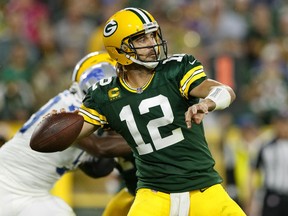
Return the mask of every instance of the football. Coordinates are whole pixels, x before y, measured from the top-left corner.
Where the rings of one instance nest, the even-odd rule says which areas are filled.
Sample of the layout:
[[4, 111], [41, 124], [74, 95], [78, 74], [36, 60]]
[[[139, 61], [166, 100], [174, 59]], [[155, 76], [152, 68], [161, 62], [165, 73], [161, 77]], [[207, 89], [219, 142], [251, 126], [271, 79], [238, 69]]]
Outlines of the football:
[[75, 140], [78, 136], [82, 128], [84, 121], [83, 117], [77, 113], [67, 112], [62, 112], [60, 113], [52, 114], [44, 118], [43, 119], [36, 128], [33, 133], [30, 140], [30, 147], [34, 150], [40, 152], [46, 153], [53, 152], [62, 151], [68, 148]]

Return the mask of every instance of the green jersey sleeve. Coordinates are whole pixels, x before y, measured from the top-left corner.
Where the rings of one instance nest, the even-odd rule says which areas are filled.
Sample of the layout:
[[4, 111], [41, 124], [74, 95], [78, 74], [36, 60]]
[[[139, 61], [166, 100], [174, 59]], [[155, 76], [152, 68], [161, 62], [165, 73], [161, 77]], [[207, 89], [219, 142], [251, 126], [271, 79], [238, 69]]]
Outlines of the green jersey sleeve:
[[141, 91], [134, 91], [119, 77], [114, 77], [106, 80], [102, 80], [89, 89], [88, 93], [83, 101], [80, 111], [86, 121], [92, 124], [104, 126], [107, 125], [117, 132], [122, 135], [132, 149], [136, 164], [138, 181], [137, 188], [148, 188], [164, 192], [183, 192], [202, 188], [210, 186], [216, 183], [220, 183], [222, 179], [214, 169], [214, 161], [205, 138], [203, 124], [194, 124], [192, 128], [187, 128], [185, 120], [185, 113], [192, 104], [198, 103], [199, 98], [193, 98], [189, 96], [189, 92], [200, 84], [207, 78], [202, 64], [191, 55], [184, 54], [172, 55], [172, 56], [165, 60], [160, 62], [156, 68], [149, 84]]

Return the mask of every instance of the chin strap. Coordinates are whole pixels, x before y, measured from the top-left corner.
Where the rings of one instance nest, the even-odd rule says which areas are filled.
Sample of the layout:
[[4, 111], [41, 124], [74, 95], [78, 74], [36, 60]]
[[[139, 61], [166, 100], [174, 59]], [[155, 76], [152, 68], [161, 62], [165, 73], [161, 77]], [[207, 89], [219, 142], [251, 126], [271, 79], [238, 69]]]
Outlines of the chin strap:
[[152, 62], [146, 62], [140, 61], [132, 57], [127, 54], [126, 53], [126, 57], [132, 61], [137, 64], [142, 65], [149, 69], [154, 69], [159, 63], [158, 61]]

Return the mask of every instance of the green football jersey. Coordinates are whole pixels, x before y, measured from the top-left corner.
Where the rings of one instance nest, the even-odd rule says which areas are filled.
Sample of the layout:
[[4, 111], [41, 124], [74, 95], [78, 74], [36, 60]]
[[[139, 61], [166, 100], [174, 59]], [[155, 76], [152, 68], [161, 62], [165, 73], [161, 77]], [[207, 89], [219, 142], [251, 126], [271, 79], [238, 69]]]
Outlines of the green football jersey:
[[151, 80], [143, 90], [136, 90], [129, 88], [121, 78], [117, 77], [102, 80], [90, 88], [88, 93], [83, 101], [80, 111], [86, 121], [95, 125], [108, 126], [116, 131], [124, 137], [132, 149], [136, 160], [138, 183], [138, 188], [147, 188], [168, 193], [189, 191], [204, 188], [223, 181], [214, 168], [215, 162], [212, 157], [206, 141], [202, 123], [198, 125], [193, 123], [192, 128], [187, 128], [185, 120], [185, 113], [189, 106], [199, 102], [199, 99], [189, 96], [190, 91], [206, 79], [206, 75], [200, 62], [190, 55], [178, 54], [180, 55], [174, 55], [159, 63]]

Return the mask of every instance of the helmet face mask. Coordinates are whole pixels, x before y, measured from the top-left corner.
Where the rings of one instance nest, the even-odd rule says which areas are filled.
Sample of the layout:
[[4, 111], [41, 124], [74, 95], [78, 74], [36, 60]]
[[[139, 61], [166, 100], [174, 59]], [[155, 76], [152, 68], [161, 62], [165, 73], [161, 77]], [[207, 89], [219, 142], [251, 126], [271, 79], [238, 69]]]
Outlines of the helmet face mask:
[[[148, 68], [153, 68], [157, 66], [159, 61], [167, 58], [167, 44], [165, 40], [163, 40], [160, 27], [151, 14], [146, 11], [142, 9], [134, 8], [127, 8], [120, 11], [115, 14], [108, 20], [104, 29], [103, 37], [103, 41], [106, 49], [112, 58], [122, 65], [129, 65], [133, 63], [143, 65]], [[152, 46], [140, 47], [136, 47], [132, 44], [134, 39], [144, 34], [148, 34], [154, 32], [156, 44]], [[144, 60], [138, 55], [137, 50], [140, 51], [140, 49], [150, 49], [154, 50], [155, 60]]]
[[[123, 41], [122, 47], [125, 46], [125, 47], [129, 47], [129, 50], [131, 50], [128, 54], [128, 52], [125, 53], [139, 61], [144, 62], [157, 62], [163, 59], [167, 58], [167, 45], [166, 41], [163, 40], [162, 37], [160, 30], [159, 30], [152, 32], [155, 43], [154, 45], [147, 46], [143, 46], [139, 47], [139, 46], [136, 47], [133, 42], [134, 41], [138, 38], [142, 36], [146, 33], [135, 35], [137, 36], [129, 36], [128, 39], [128, 44], [126, 44], [127, 39]], [[144, 49], [153, 51], [155, 58], [154, 60], [146, 60], [140, 57], [138, 50], [140, 51]]]

